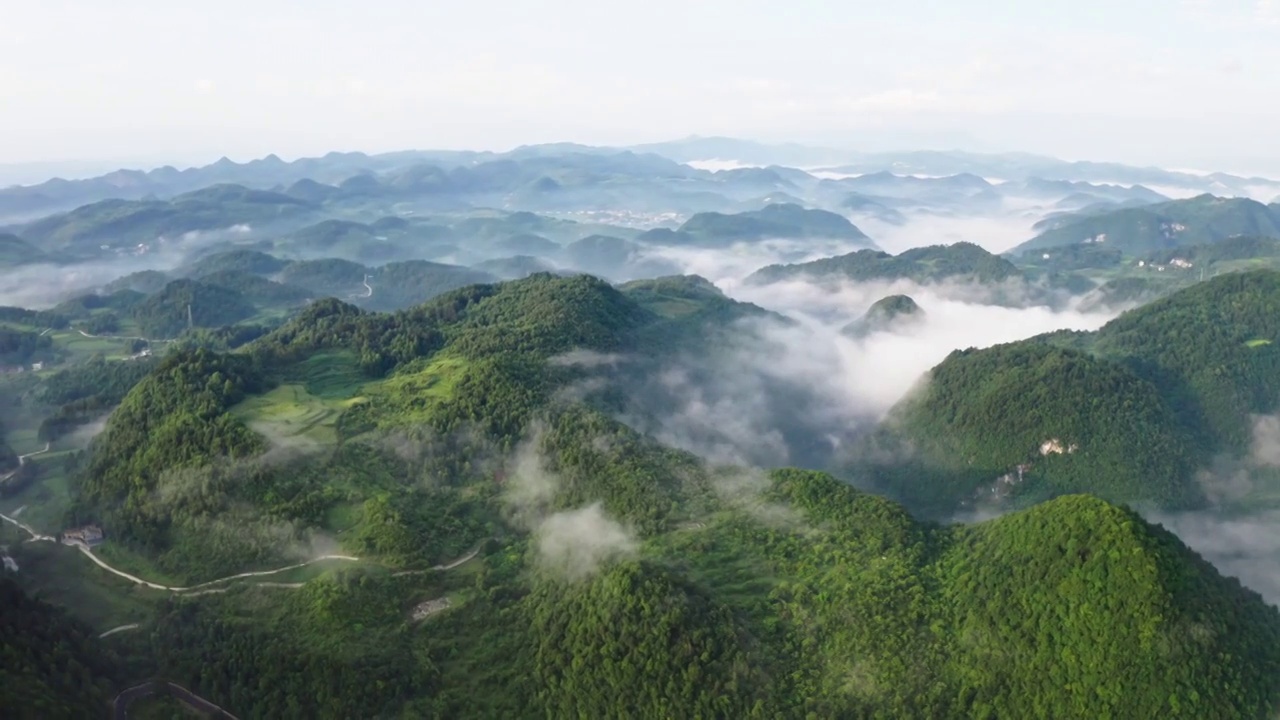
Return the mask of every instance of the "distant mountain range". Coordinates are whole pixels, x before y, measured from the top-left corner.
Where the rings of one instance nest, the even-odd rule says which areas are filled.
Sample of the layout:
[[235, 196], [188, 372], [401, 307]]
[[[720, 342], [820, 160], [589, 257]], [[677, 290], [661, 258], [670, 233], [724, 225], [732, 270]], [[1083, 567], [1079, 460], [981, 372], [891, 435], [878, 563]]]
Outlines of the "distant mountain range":
[[969, 173], [983, 177], [1017, 181], [1037, 178], [1132, 185], [1167, 186], [1228, 194], [1254, 186], [1280, 188], [1280, 183], [1270, 179], [1218, 173], [1203, 175], [1151, 167], [1138, 167], [1116, 163], [1072, 161], [1025, 153], [986, 154], [954, 150], [946, 151], [931, 150], [869, 153], [796, 144], [768, 144], [722, 137], [692, 137], [674, 141], [635, 146], [634, 150], [652, 153], [683, 162], [719, 160], [751, 165], [781, 165], [860, 175], [886, 171], [901, 175], [944, 176]]
[[[725, 138], [697, 138], [621, 149], [563, 143], [522, 147], [505, 153], [458, 151], [407, 151], [381, 154], [337, 153], [287, 162], [274, 155], [240, 164], [225, 158], [207, 166], [181, 170], [167, 166], [148, 171], [122, 170], [83, 180], [55, 180], [0, 190], [0, 218], [17, 223], [109, 199], [131, 200], [168, 199], [217, 184], [235, 184], [258, 190], [274, 190], [317, 205], [340, 200], [411, 201], [439, 209], [483, 206], [538, 210], [579, 209], [583, 207], [725, 212], [749, 208], [739, 205], [777, 192], [822, 201], [818, 181], [844, 175], [866, 176], [829, 201], [833, 207], [853, 190], [868, 195], [903, 196], [895, 187], [912, 187], [924, 177], [950, 178], [943, 185], [915, 187], [983, 193], [981, 182], [998, 189], [1000, 195], [1058, 197], [1077, 195], [1069, 207], [1080, 207], [1100, 200], [1159, 202], [1161, 187], [1226, 195], [1280, 195], [1280, 181], [1221, 174], [1204, 175], [1107, 163], [1069, 162], [1027, 154], [990, 155], [961, 152], [860, 153], [797, 145], [769, 145]], [[710, 172], [683, 163], [720, 158], [754, 166]]]

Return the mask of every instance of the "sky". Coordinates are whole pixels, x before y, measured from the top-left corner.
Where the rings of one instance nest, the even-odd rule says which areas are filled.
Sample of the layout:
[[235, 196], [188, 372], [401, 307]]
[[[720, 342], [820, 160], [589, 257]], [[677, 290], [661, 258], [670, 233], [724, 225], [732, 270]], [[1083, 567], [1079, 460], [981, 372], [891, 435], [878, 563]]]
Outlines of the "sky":
[[339, 150], [384, 151], [413, 148], [500, 149], [552, 140], [614, 145], [658, 141], [698, 134], [813, 143], [867, 150], [924, 148], [1038, 152], [1062, 157], [1280, 175], [1280, 0], [1037, 0], [845, 0], [770, 0], [469, 0], [465, 3], [412, 0], [222, 0], [212, 4], [163, 0], [43, 0], [35, 4], [6, 0], [0, 28], [0, 164], [77, 160], [197, 163], [228, 156], [241, 161], [273, 152], [287, 158]]

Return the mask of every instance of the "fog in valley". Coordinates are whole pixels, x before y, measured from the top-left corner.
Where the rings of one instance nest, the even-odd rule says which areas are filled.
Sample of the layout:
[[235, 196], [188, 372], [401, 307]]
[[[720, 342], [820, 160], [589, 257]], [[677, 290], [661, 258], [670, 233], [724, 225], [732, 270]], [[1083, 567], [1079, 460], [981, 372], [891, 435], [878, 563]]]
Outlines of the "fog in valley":
[[[1068, 176], [1051, 181], [818, 169], [808, 172], [725, 161], [679, 164], [647, 156], [539, 158], [538, 164], [619, 163], [635, 197], [600, 192], [590, 183], [567, 196], [538, 179], [538, 191], [455, 190], [456, 196], [390, 195], [417, 173], [441, 181], [444, 171], [411, 164], [290, 192], [320, 199], [294, 218], [259, 221], [236, 209], [220, 227], [153, 234], [152, 226], [102, 242], [76, 239], [80, 224], [9, 225], [18, 237], [38, 226], [64, 254], [0, 267], [0, 304], [43, 310], [80, 296], [132, 288], [149, 295], [172, 280], [204, 278], [203, 261], [249, 251], [270, 256], [270, 269], [254, 269], [254, 292], [293, 293], [288, 309], [258, 303], [273, 325], [326, 294], [374, 311], [398, 310], [467, 284], [520, 278], [535, 272], [592, 273], [618, 285], [663, 276], [699, 276], [731, 302], [755, 307], [694, 344], [671, 352], [568, 353], [553, 360], [582, 376], [556, 395], [560, 400], [602, 402], [614, 418], [669, 446], [693, 452], [729, 473], [717, 480], [716, 490], [773, 522], [802, 523], [790, 510], [758, 501], [762, 468], [797, 466], [829, 470], [858, 487], [877, 488], [848, 466], [860, 440], [880, 427], [906, 395], [927, 386], [930, 371], [955, 350], [991, 347], [1061, 330], [1094, 331], [1147, 297], [1097, 294], [1098, 285], [1131, 267], [1104, 268], [1087, 279], [1071, 273], [1098, 270], [1087, 265], [1055, 266], [1058, 250], [1022, 256], [1018, 247], [1075, 217], [1197, 196], [1215, 182], [1181, 175], [1168, 185], [1089, 182]], [[562, 483], [539, 454], [537, 428], [512, 455], [487, 448], [473, 459], [476, 466], [506, 466], [512, 478], [502, 497], [510, 520], [533, 538], [542, 569], [573, 581], [592, 575], [606, 562], [637, 554], [637, 534], [594, 501], [558, 511], [548, 505]], [[1277, 457], [1263, 418], [1255, 457], [1202, 469], [1200, 475], [1215, 510], [1187, 514], [1137, 508], [1172, 530], [1217, 566], [1280, 602], [1280, 535], [1271, 531], [1276, 511], [1222, 510], [1252, 491]], [[218, 519], [201, 521], [208, 535], [231, 539], [241, 527], [249, 544], [274, 538], [297, 560], [319, 537], [287, 523], [275, 523], [249, 506], [230, 504]], [[969, 243], [988, 253], [982, 261], [1008, 275], [978, 278], [972, 268], [934, 273], [945, 260], [929, 259], [910, 269], [895, 257], [913, 249]], [[805, 227], [795, 230], [694, 230], [711, 222], [763, 222], [784, 203], [798, 212], [825, 211], [822, 222], [847, 222], [831, 233]], [[273, 448], [261, 462], [320, 451], [324, 444], [260, 422], [251, 425]], [[165, 502], [236, 482], [243, 472], [170, 474]], [[907, 296], [921, 311], [910, 322], [852, 331], [883, 298]], [[852, 255], [893, 268], [864, 277], [779, 268]], [[103, 414], [61, 441], [82, 449], [103, 430]], [[636, 163], [687, 176], [685, 190], [631, 168]], [[1231, 194], [1255, 197], [1280, 186], [1237, 179]], [[404, 458], [434, 453], [421, 440], [393, 442]], [[972, 523], [1006, 512], [997, 505], [950, 518]], [[286, 208], [297, 200], [281, 195], [263, 195]], [[178, 227], [193, 221], [172, 205]]]

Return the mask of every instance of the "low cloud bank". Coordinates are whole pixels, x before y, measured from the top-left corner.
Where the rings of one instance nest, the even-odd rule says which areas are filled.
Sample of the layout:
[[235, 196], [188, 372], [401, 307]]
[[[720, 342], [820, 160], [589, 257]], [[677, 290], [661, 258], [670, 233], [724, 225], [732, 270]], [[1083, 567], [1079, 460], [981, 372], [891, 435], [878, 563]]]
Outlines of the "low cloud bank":
[[[613, 381], [627, 388], [631, 411], [621, 419], [671, 445], [695, 452], [715, 462], [773, 467], [791, 464], [822, 466], [855, 436], [867, 430], [953, 350], [1009, 342], [1060, 329], [1093, 330], [1104, 324], [1112, 315], [1042, 307], [1008, 308], [953, 299], [956, 288], [930, 288], [908, 283], [848, 284], [837, 288], [800, 281], [756, 287], [742, 285], [726, 287], [728, 294], [777, 312], [777, 316], [739, 320], [709, 354], [665, 357], [657, 367], [626, 366], [609, 369]], [[911, 294], [926, 313], [920, 322], [855, 339], [841, 334], [841, 328], [864, 313], [878, 298], [897, 293]]]
[[540, 562], [546, 568], [570, 580], [580, 580], [595, 573], [608, 561], [635, 554], [638, 544], [630, 531], [617, 521], [607, 516], [599, 502], [581, 508], [552, 514], [541, 522], [535, 532]]
[[1214, 508], [1204, 511], [1176, 513], [1148, 511], [1143, 514], [1151, 521], [1159, 523], [1171, 531], [1226, 575], [1233, 576], [1274, 604], [1280, 605], [1280, 509], [1251, 510], [1251, 498], [1272, 494], [1271, 488], [1280, 487], [1280, 415], [1254, 416], [1250, 452], [1244, 458], [1220, 458], [1210, 467], [1198, 472], [1197, 479]]
[[640, 547], [633, 531], [607, 514], [599, 501], [577, 508], [556, 510], [553, 504], [562, 482], [559, 476], [549, 469], [539, 450], [545, 429], [535, 424], [528, 438], [518, 446], [508, 463], [506, 487], [502, 498], [513, 521], [533, 533], [537, 553], [536, 560], [539, 567], [555, 576], [568, 581], [579, 581], [592, 576], [608, 562], [632, 556]]

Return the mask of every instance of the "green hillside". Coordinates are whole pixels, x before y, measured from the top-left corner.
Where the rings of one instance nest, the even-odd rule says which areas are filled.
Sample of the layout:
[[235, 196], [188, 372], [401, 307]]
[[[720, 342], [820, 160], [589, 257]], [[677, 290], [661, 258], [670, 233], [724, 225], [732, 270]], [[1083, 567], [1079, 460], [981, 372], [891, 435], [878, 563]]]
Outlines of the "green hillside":
[[872, 460], [886, 448], [864, 448], [868, 472], [911, 505], [945, 513], [989, 499], [1012, 497], [1017, 505], [1062, 493], [1089, 492], [1117, 502], [1153, 501], [1168, 507], [1194, 505], [1200, 499], [1191, 474], [1220, 453], [1238, 457], [1248, 453], [1254, 415], [1274, 412], [1280, 400], [1280, 355], [1275, 347], [1280, 338], [1280, 272], [1257, 271], [1222, 275], [1121, 315], [1094, 333], [1056, 334], [981, 350], [956, 351], [934, 369], [918, 390], [898, 405], [871, 445], [882, 444], [910, 456], [907, 465]]
[[1208, 445], [1242, 451], [1250, 436], [1250, 413], [1273, 413], [1280, 402], [1280, 350], [1274, 343], [1280, 340], [1280, 272], [1261, 270], [1221, 275], [1124, 314], [1097, 331], [1096, 352], [1128, 364], [1138, 374], [1157, 384], [1172, 407], [1198, 429]]
[[272, 281], [254, 273], [238, 270], [221, 270], [204, 275], [198, 282], [236, 292], [249, 302], [257, 306], [269, 308], [298, 306], [315, 295], [308, 290]]
[[19, 330], [0, 325], [0, 366], [8, 367], [29, 365], [36, 362], [46, 362], [56, 358], [56, 350], [51, 338], [34, 331]]
[[1252, 200], [1240, 198], [1219, 198], [1208, 194], [1193, 198], [1134, 208], [1124, 208], [1077, 218], [1067, 217], [1060, 220], [1050, 229], [1012, 250], [1014, 254], [1082, 243], [1103, 243], [1126, 254], [1141, 256], [1164, 249], [1217, 242], [1237, 236], [1259, 236], [1280, 237], [1280, 216], [1267, 206]]
[[1144, 305], [1191, 285], [1196, 279], [1184, 274], [1162, 273], [1147, 273], [1143, 275], [1130, 275], [1106, 280], [1088, 292], [1082, 300], [1081, 307], [1085, 310], [1104, 308], [1125, 309]]
[[132, 308], [132, 314], [146, 338], [169, 338], [177, 336], [189, 327], [217, 327], [234, 323], [252, 316], [256, 311], [252, 304], [237, 290], [201, 281], [183, 279], [171, 282], [159, 292], [147, 297]]
[[[1121, 499], [1196, 500], [1187, 475], [1190, 434], [1150, 381], [1128, 364], [1037, 341], [953, 354], [898, 414], [938, 441], [917, 449], [933, 491], [957, 497], [1027, 461], [1026, 494], [1066, 495], [982, 524], [945, 527], [915, 519], [900, 505], [818, 472], [714, 466], [635, 431], [609, 413], [610, 366], [620, 358], [707, 353], [732, 332], [732, 319], [765, 315], [695, 276], [661, 278], [614, 287], [591, 276], [537, 274], [523, 280], [455, 289], [409, 309], [383, 315], [324, 298], [238, 353], [177, 349], [127, 392], [74, 479], [71, 522], [101, 521], [109, 534], [96, 557], [171, 586], [213, 581], [207, 593], [144, 590], [103, 572], [73, 550], [46, 543], [12, 543], [19, 562], [30, 565], [57, 599], [111, 627], [82, 591], [129, 600], [142, 630], [105, 639], [122, 654], [129, 679], [160, 674], [245, 717], [602, 717], [624, 708], [634, 717], [867, 718], [1142, 717], [1267, 718], [1280, 708], [1280, 611], [1212, 568], [1169, 533], [1082, 489]], [[80, 398], [94, 382], [68, 374], [58, 399]], [[269, 578], [227, 576], [290, 566]], [[1223, 304], [1240, 290], [1217, 278]], [[343, 556], [293, 568], [324, 553]], [[1168, 368], [1194, 367], [1155, 355]]]
[[309, 290], [321, 297], [331, 296], [346, 299], [353, 294], [364, 294], [363, 281], [370, 270], [357, 262], [335, 258], [328, 259], [292, 262], [281, 271], [277, 279], [284, 284]]
[[495, 276], [485, 272], [460, 266], [418, 260], [391, 263], [371, 270], [370, 286], [374, 288], [369, 298], [355, 300], [372, 310], [396, 310], [420, 304], [446, 292], [474, 284], [496, 281]]
[[229, 230], [234, 227], [282, 221], [300, 221], [316, 212], [316, 208], [303, 201], [281, 194], [234, 185], [215, 185], [166, 200], [103, 200], [33, 222], [23, 227], [20, 232], [28, 242], [48, 252], [64, 252], [85, 256], [96, 256], [104, 251], [99, 245], [108, 245], [107, 250], [131, 248], [140, 243], [153, 243], [162, 237], [177, 241], [186, 233]]
[[30, 597], [5, 572], [0, 577], [0, 661], [0, 707], [9, 718], [81, 718], [104, 717], [108, 710], [108, 702], [123, 675], [118, 658], [98, 643], [89, 629], [48, 604]]
[[196, 279], [215, 273], [232, 271], [267, 276], [280, 272], [288, 263], [273, 256], [257, 250], [240, 249], [216, 253], [202, 257], [179, 271], [182, 275]]
[[157, 270], [142, 270], [120, 277], [106, 284], [102, 289], [102, 293], [110, 295], [123, 290], [145, 294], [150, 294], [158, 292], [174, 279], [165, 273]]
[[273, 244], [275, 248], [292, 256], [309, 258], [342, 257], [373, 264], [409, 258], [433, 256], [428, 249], [456, 239], [453, 231], [447, 227], [433, 222], [387, 217], [372, 223], [364, 223], [347, 220], [327, 220], [301, 228], [276, 239]]
[[931, 372], [926, 382], [894, 410], [877, 442], [899, 449], [903, 456], [873, 471], [886, 488], [913, 506], [946, 511], [1012, 496], [1021, 504], [1056, 495], [1086, 491], [1116, 502], [1152, 501], [1174, 507], [1194, 504], [1200, 497], [1191, 476], [1194, 456], [1188, 450], [1189, 440], [1157, 388], [1116, 363], [1073, 351], [1029, 341], [979, 350], [955, 351]]
[[962, 242], [946, 246], [940, 245], [912, 249], [895, 256], [875, 250], [861, 250], [844, 255], [805, 263], [767, 266], [748, 277], [748, 282], [763, 284], [799, 277], [832, 278], [845, 278], [856, 281], [909, 279], [922, 283], [936, 282], [947, 279], [973, 280], [985, 283], [994, 283], [1021, 276], [1021, 271], [1008, 260], [992, 254], [972, 243]]
[[781, 203], [769, 205], [761, 209], [732, 214], [709, 212], [695, 214], [679, 227], [678, 233], [691, 241], [702, 244], [721, 245], [739, 241], [755, 241], [774, 238], [801, 239], [837, 239], [855, 241], [867, 246], [874, 245], [864, 233], [842, 216], [823, 210], [807, 209], [795, 204]]

